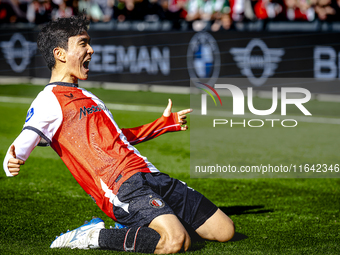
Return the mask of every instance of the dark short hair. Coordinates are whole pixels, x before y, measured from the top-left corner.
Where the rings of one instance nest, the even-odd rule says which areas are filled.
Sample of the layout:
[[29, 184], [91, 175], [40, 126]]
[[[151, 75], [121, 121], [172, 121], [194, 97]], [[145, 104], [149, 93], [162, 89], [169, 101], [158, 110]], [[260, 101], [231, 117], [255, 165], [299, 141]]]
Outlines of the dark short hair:
[[52, 70], [56, 63], [54, 58], [53, 51], [57, 46], [66, 50], [68, 49], [68, 40], [70, 37], [78, 35], [88, 30], [88, 27], [90, 22], [83, 13], [82, 13], [77, 16], [73, 16], [69, 18], [60, 18], [54, 21], [49, 22], [43, 27], [38, 36], [37, 43], [38, 48], [45, 60], [49, 69]]

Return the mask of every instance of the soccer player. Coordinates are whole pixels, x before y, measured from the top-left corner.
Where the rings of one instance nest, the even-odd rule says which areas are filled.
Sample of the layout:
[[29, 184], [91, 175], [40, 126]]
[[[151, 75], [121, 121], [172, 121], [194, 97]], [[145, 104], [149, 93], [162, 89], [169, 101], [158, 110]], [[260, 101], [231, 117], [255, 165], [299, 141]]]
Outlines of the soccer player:
[[88, 79], [89, 63], [94, 52], [90, 44], [90, 38], [87, 32], [89, 21], [82, 15], [75, 17], [58, 19], [47, 24], [38, 35], [37, 45], [51, 71], [50, 82], [36, 98], [29, 109], [23, 129], [8, 150], [3, 165], [7, 176], [16, 176], [34, 148], [38, 145], [49, 145], [55, 150], [80, 185], [110, 218], [128, 227], [121, 229], [105, 229], [104, 222], [97, 218], [82, 226], [59, 237], [51, 244], [51, 248], [61, 248], [65, 247], [82, 249], [97, 248], [150, 253], [174, 253], [187, 250], [192, 242], [188, 231], [192, 230], [204, 239], [224, 242], [230, 240], [234, 234], [234, 225], [230, 218], [205, 197], [182, 182], [162, 173], [144, 157], [139, 152], [133, 145], [149, 140], [167, 132], [186, 130], [186, 115], [190, 109], [180, 111], [176, 113], [171, 112], [172, 104], [170, 100], [162, 116], [153, 122], [136, 128], [119, 128], [112, 115], [103, 102], [90, 92], [78, 87], [78, 79], [84, 80]]

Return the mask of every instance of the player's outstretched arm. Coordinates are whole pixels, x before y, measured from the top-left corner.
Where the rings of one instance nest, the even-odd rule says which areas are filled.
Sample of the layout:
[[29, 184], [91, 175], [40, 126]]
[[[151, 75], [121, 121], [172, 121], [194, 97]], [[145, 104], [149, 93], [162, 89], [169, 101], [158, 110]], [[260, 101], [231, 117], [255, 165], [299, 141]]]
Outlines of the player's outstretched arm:
[[9, 154], [13, 157], [8, 160], [8, 162], [7, 167], [9, 172], [14, 176], [18, 175], [20, 170], [21, 165], [24, 165], [25, 163], [25, 161], [21, 160], [16, 158], [15, 147], [15, 146], [13, 143], [10, 147], [9, 152]]
[[168, 104], [161, 117], [153, 122], [148, 124], [133, 128], [123, 128], [121, 129], [123, 133], [126, 137], [129, 142], [133, 145], [150, 140], [162, 134], [169, 132], [180, 131], [184, 131], [188, 129], [186, 118], [186, 114], [191, 112], [191, 109], [186, 109], [178, 112], [172, 113], [172, 102], [170, 98]]
[[[192, 112], [192, 109], [184, 109], [186, 110], [182, 110], [178, 112], [177, 113], [177, 118], [178, 123], [181, 125], [181, 131], [184, 131], [188, 129], [188, 126], [185, 124], [187, 123], [186, 116], [187, 118], [186, 114]], [[165, 117], [169, 117], [171, 115], [172, 111], [172, 101], [173, 100], [169, 99], [168, 104], [166, 108], [163, 113], [164, 118]]]

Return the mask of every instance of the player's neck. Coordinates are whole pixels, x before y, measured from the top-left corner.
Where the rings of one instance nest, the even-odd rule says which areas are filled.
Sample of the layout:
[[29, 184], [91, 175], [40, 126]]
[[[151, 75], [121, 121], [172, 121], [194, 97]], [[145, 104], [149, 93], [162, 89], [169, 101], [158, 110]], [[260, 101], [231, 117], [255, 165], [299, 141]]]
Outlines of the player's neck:
[[57, 82], [62, 82], [78, 84], [78, 78], [65, 74], [65, 72], [59, 72], [53, 68], [50, 80], [50, 83]]

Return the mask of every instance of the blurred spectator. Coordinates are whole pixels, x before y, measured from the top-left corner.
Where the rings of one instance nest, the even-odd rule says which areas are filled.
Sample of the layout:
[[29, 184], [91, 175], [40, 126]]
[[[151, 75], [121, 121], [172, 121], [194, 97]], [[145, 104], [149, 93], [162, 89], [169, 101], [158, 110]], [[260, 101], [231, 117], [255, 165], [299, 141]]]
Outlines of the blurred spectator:
[[154, 21], [166, 18], [162, 7], [157, 3], [159, 2], [155, 1], [149, 2], [149, 0], [119, 0], [119, 2], [116, 9], [115, 10], [115, 16], [119, 22], [121, 22], [127, 20], [144, 20], [146, 19], [150, 21]]
[[166, 18], [165, 13], [162, 7], [158, 2], [158, 0], [147, 0], [144, 2], [147, 2], [147, 10], [146, 14], [144, 18], [147, 21], [154, 21], [165, 20]]
[[188, 13], [187, 12], [186, 21], [191, 22], [193, 30], [198, 31], [200, 31], [207, 28], [208, 24], [208, 20], [209, 22], [213, 13], [213, 5], [212, 0], [189, 0], [187, 9]]
[[254, 12], [257, 18], [258, 19], [262, 20], [267, 19], [273, 19], [277, 17], [282, 11], [283, 10], [282, 6], [278, 3], [274, 2], [271, 0], [258, 0], [254, 7]]
[[71, 7], [67, 6], [65, 1], [61, 1], [61, 2], [58, 7], [53, 9], [52, 12], [52, 20], [55, 20], [59, 18], [64, 18], [71, 17], [73, 14], [73, 9]]
[[135, 0], [134, 3], [133, 15], [128, 18], [131, 20], [144, 20], [146, 15], [147, 15], [148, 10], [149, 0]]
[[186, 21], [190, 22], [195, 20], [199, 20], [200, 18], [200, 9], [201, 9], [203, 4], [203, 0], [188, 0], [187, 7], [187, 12]]
[[226, 30], [228, 30], [231, 28], [232, 24], [232, 20], [230, 14], [231, 9], [230, 11], [229, 1], [225, 0], [216, 0], [216, 2], [214, 8], [214, 12], [213, 17], [214, 21], [211, 27], [212, 32], [213, 31], [217, 31], [221, 29], [222, 28]]
[[149, 6], [149, 0], [135, 0], [134, 5], [134, 13], [132, 19], [135, 20], [144, 20], [146, 15], [147, 15]]
[[70, 2], [69, 6], [72, 8], [73, 12], [73, 15], [78, 15], [79, 11], [79, 7], [78, 6], [79, 0], [69, 0], [69, 4]]
[[315, 11], [313, 7], [314, 4], [316, 0], [284, 0], [284, 2], [286, 10], [286, 16], [288, 20], [295, 21], [313, 21], [315, 18]]
[[328, 20], [333, 21], [340, 21], [340, 0], [332, 0], [331, 7], [334, 9], [335, 13], [334, 15], [328, 17]]
[[52, 0], [51, 3], [53, 9], [55, 8], [59, 8], [57, 7], [65, 0]]
[[254, 6], [259, 1], [255, 0], [229, 0], [230, 8], [230, 15], [233, 21], [237, 22], [245, 20], [256, 20], [256, 17], [254, 11]]
[[16, 22], [17, 18], [17, 17], [9, 1], [5, 0], [0, 0], [0, 23], [12, 23]]
[[31, 4], [28, 6], [26, 15], [27, 19], [30, 23], [41, 24], [51, 21], [52, 6], [50, 0], [33, 0]]
[[94, 22], [102, 21], [104, 17], [103, 13], [97, 2], [95, 2], [92, 0], [83, 0], [78, 2], [78, 9], [80, 12], [84, 11], [89, 19]]
[[167, 9], [172, 13], [182, 13], [181, 16], [183, 18], [185, 18], [187, 14], [186, 7], [189, 0], [167, 0], [168, 4], [168, 5]]
[[151, 22], [155, 22], [161, 20], [168, 20], [172, 22], [174, 29], [181, 29], [184, 20], [197, 31], [204, 29], [209, 29], [216, 31], [223, 29], [227, 30], [231, 28], [234, 22], [240, 22], [258, 20], [279, 20], [302, 21], [314, 21], [316, 18], [322, 21], [340, 21], [340, 0], [0, 0], [0, 23], [6, 23], [27, 22], [38, 24], [45, 23], [53, 19], [64, 17], [68, 17], [84, 11], [92, 22], [107, 22], [112, 19], [116, 19], [120, 22], [130, 20], [141, 20]]
[[180, 10], [186, 9], [185, 8], [187, 1], [188, 0], [167, 0], [167, 8], [169, 11], [174, 13], [179, 11]]
[[117, 7], [116, 9], [115, 7], [114, 17], [116, 17], [119, 22], [122, 22], [126, 20], [133, 20], [135, 16], [136, 18], [135, 11], [135, 5], [134, 0], [117, 0], [119, 1]]
[[233, 21], [241, 21], [244, 19], [245, 7], [245, 0], [229, 0], [231, 9], [230, 14]]
[[0, 0], [0, 22], [3, 23], [10, 23], [23, 22], [27, 22], [25, 10], [26, 8], [26, 3], [22, 4], [17, 0]]
[[111, 20], [113, 16], [113, 5], [114, 7], [115, 1], [113, 0], [92, 0], [96, 3], [97, 3], [101, 10], [103, 15], [102, 21], [107, 22]]
[[199, 31], [206, 28], [211, 25], [211, 30], [216, 31], [220, 30], [222, 26], [225, 30], [229, 30], [232, 24], [232, 20], [230, 16], [230, 11], [229, 2], [226, 0], [189, 0], [188, 5], [188, 13], [185, 19], [190, 22], [193, 21], [192, 26], [195, 31]]
[[214, 7], [215, 1], [213, 0], [189, 0], [188, 2], [187, 9], [187, 13], [188, 11], [186, 18], [187, 21], [201, 20], [205, 20], [206, 21], [211, 20], [212, 16], [214, 12]]
[[339, 11], [340, 1], [338, 0], [333, 0], [335, 1], [329, 0], [318, 0], [316, 5], [315, 8], [316, 14], [317, 12], [318, 19], [323, 21], [325, 20], [332, 21], [336, 21], [340, 20], [339, 14], [340, 15]]
[[186, 1], [188, 0], [160, 0], [160, 6], [162, 7], [165, 17], [165, 19], [171, 21], [174, 29], [180, 29], [181, 25], [181, 21], [184, 20], [187, 15], [186, 6]]

